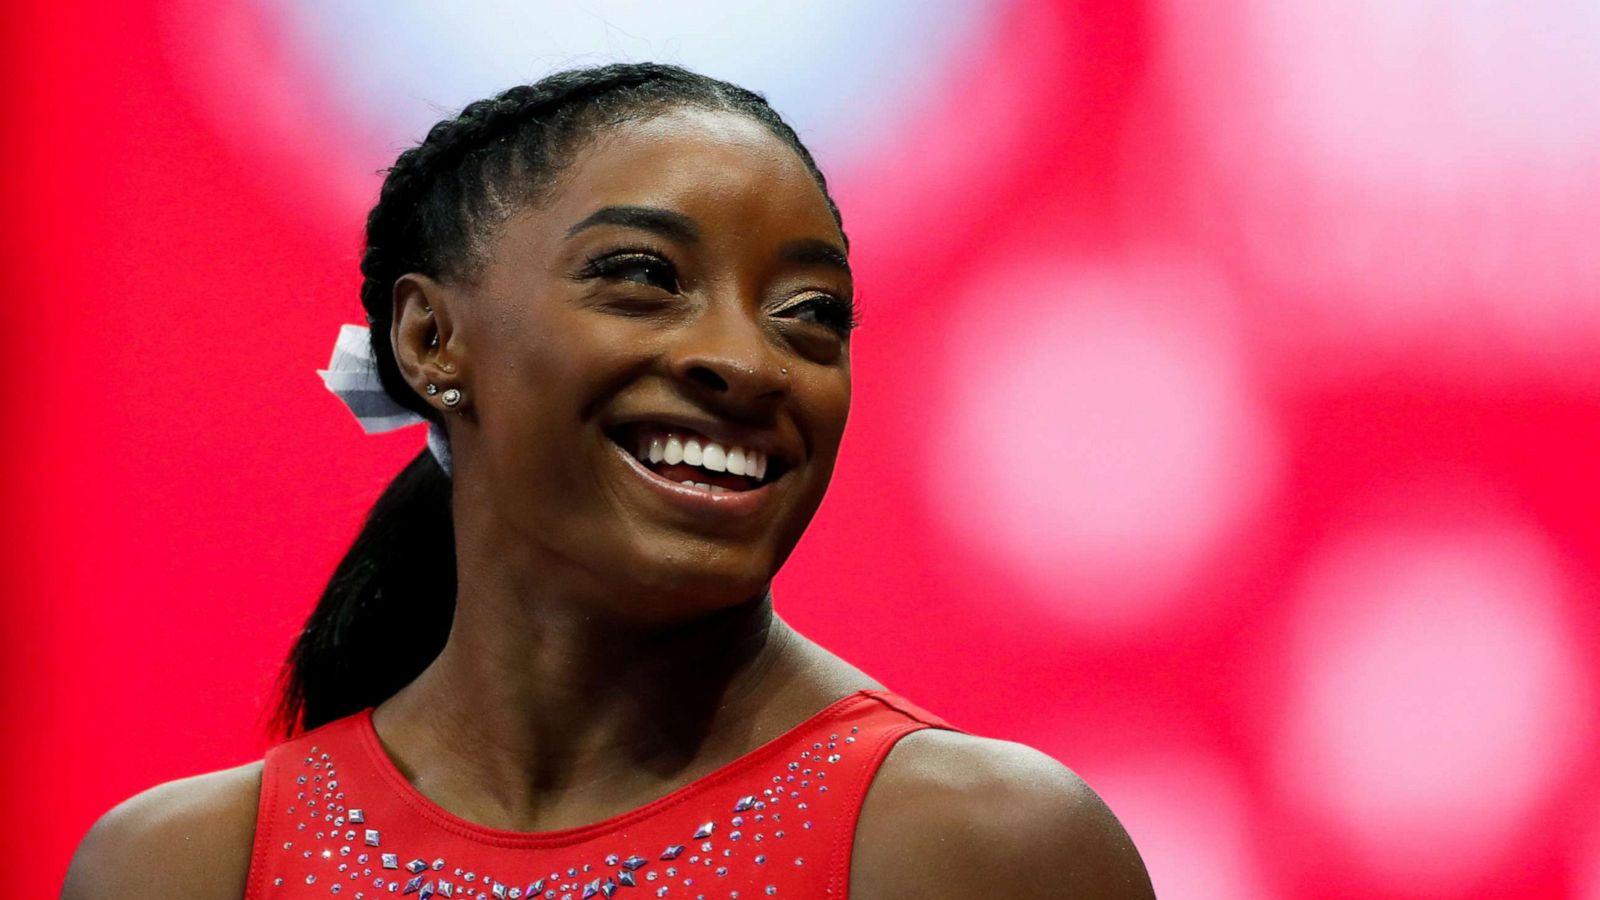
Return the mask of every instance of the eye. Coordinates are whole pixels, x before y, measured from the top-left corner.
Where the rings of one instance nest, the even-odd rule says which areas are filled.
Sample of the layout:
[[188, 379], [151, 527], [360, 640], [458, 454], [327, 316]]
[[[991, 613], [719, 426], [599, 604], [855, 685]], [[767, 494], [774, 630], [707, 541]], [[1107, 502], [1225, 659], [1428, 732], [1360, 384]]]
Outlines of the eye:
[[674, 294], [680, 293], [680, 286], [677, 271], [672, 263], [655, 253], [636, 251], [621, 251], [591, 258], [579, 274], [579, 278], [600, 278], [617, 281], [627, 281], [656, 288]]
[[854, 304], [848, 300], [825, 294], [816, 294], [807, 297], [785, 308], [777, 314], [781, 317], [821, 325], [846, 336], [858, 325]]

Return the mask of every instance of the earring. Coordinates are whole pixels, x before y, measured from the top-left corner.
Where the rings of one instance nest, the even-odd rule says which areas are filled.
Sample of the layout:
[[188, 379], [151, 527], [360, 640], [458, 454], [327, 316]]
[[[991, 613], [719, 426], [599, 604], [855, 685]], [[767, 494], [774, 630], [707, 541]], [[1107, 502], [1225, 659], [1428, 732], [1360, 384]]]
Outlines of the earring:
[[439, 391], [438, 387], [433, 383], [428, 383], [426, 386], [426, 393], [430, 396], [436, 395]]
[[430, 336], [429, 346], [436, 349], [439, 345], [439, 338], [437, 332], [436, 332]]
[[462, 401], [462, 393], [458, 389], [452, 388], [444, 391], [440, 399], [446, 407], [453, 408], [457, 407]]

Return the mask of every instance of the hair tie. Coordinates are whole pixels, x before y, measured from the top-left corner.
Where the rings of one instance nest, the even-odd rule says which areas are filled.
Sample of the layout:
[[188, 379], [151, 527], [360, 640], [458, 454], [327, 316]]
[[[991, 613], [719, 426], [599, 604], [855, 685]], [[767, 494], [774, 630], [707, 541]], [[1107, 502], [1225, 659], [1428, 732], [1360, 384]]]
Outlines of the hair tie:
[[355, 416], [366, 434], [382, 433], [419, 423], [428, 423], [427, 447], [447, 476], [452, 474], [451, 456], [447, 433], [443, 426], [396, 402], [384, 389], [372, 351], [370, 331], [364, 326], [344, 324], [340, 329], [328, 368], [317, 372], [327, 389], [338, 397]]

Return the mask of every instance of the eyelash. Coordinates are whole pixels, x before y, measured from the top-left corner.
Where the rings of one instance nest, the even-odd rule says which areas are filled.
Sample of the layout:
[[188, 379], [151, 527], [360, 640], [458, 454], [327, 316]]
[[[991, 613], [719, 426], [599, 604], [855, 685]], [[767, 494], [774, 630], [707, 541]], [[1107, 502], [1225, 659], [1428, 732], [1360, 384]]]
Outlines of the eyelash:
[[784, 308], [783, 312], [788, 313], [809, 308], [816, 310], [816, 322], [848, 336], [859, 324], [854, 302], [830, 295], [815, 295]]
[[[649, 266], [664, 270], [670, 278], [672, 286], [650, 285], [676, 295], [680, 288], [676, 267], [658, 251], [646, 248], [620, 248], [592, 255], [574, 277], [579, 280], [594, 279], [632, 280], [624, 277], [623, 273], [635, 266]], [[781, 312], [787, 314], [808, 309], [815, 310], [815, 322], [846, 336], [860, 324], [853, 301], [827, 294], [816, 294], [784, 308]]]
[[655, 286], [674, 294], [678, 293], [679, 285], [676, 267], [658, 252], [642, 248], [623, 248], [589, 257], [584, 266], [575, 276], [579, 280], [598, 278], [617, 280], [631, 280], [623, 277], [623, 273], [631, 267], [642, 265], [665, 270], [671, 281], [671, 287]]

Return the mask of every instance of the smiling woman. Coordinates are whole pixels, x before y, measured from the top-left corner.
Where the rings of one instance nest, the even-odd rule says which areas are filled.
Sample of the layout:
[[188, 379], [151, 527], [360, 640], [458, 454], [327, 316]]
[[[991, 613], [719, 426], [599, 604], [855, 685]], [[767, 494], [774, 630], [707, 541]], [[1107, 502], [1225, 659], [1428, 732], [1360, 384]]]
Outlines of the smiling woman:
[[369, 218], [363, 294], [377, 374], [390, 401], [431, 421], [435, 438], [386, 491], [310, 617], [289, 661], [281, 710], [286, 740], [256, 764], [159, 786], [112, 809], [81, 843], [64, 897], [296, 898], [385, 896], [572, 899], [646, 888], [657, 897], [1150, 897], [1141, 861], [1113, 816], [1073, 774], [1036, 750], [964, 734], [798, 634], [773, 613], [770, 584], [823, 500], [850, 406], [850, 335], [855, 321], [848, 244], [822, 174], [794, 133], [757, 94], [674, 67], [641, 63], [566, 72], [471, 105], [398, 159]]

